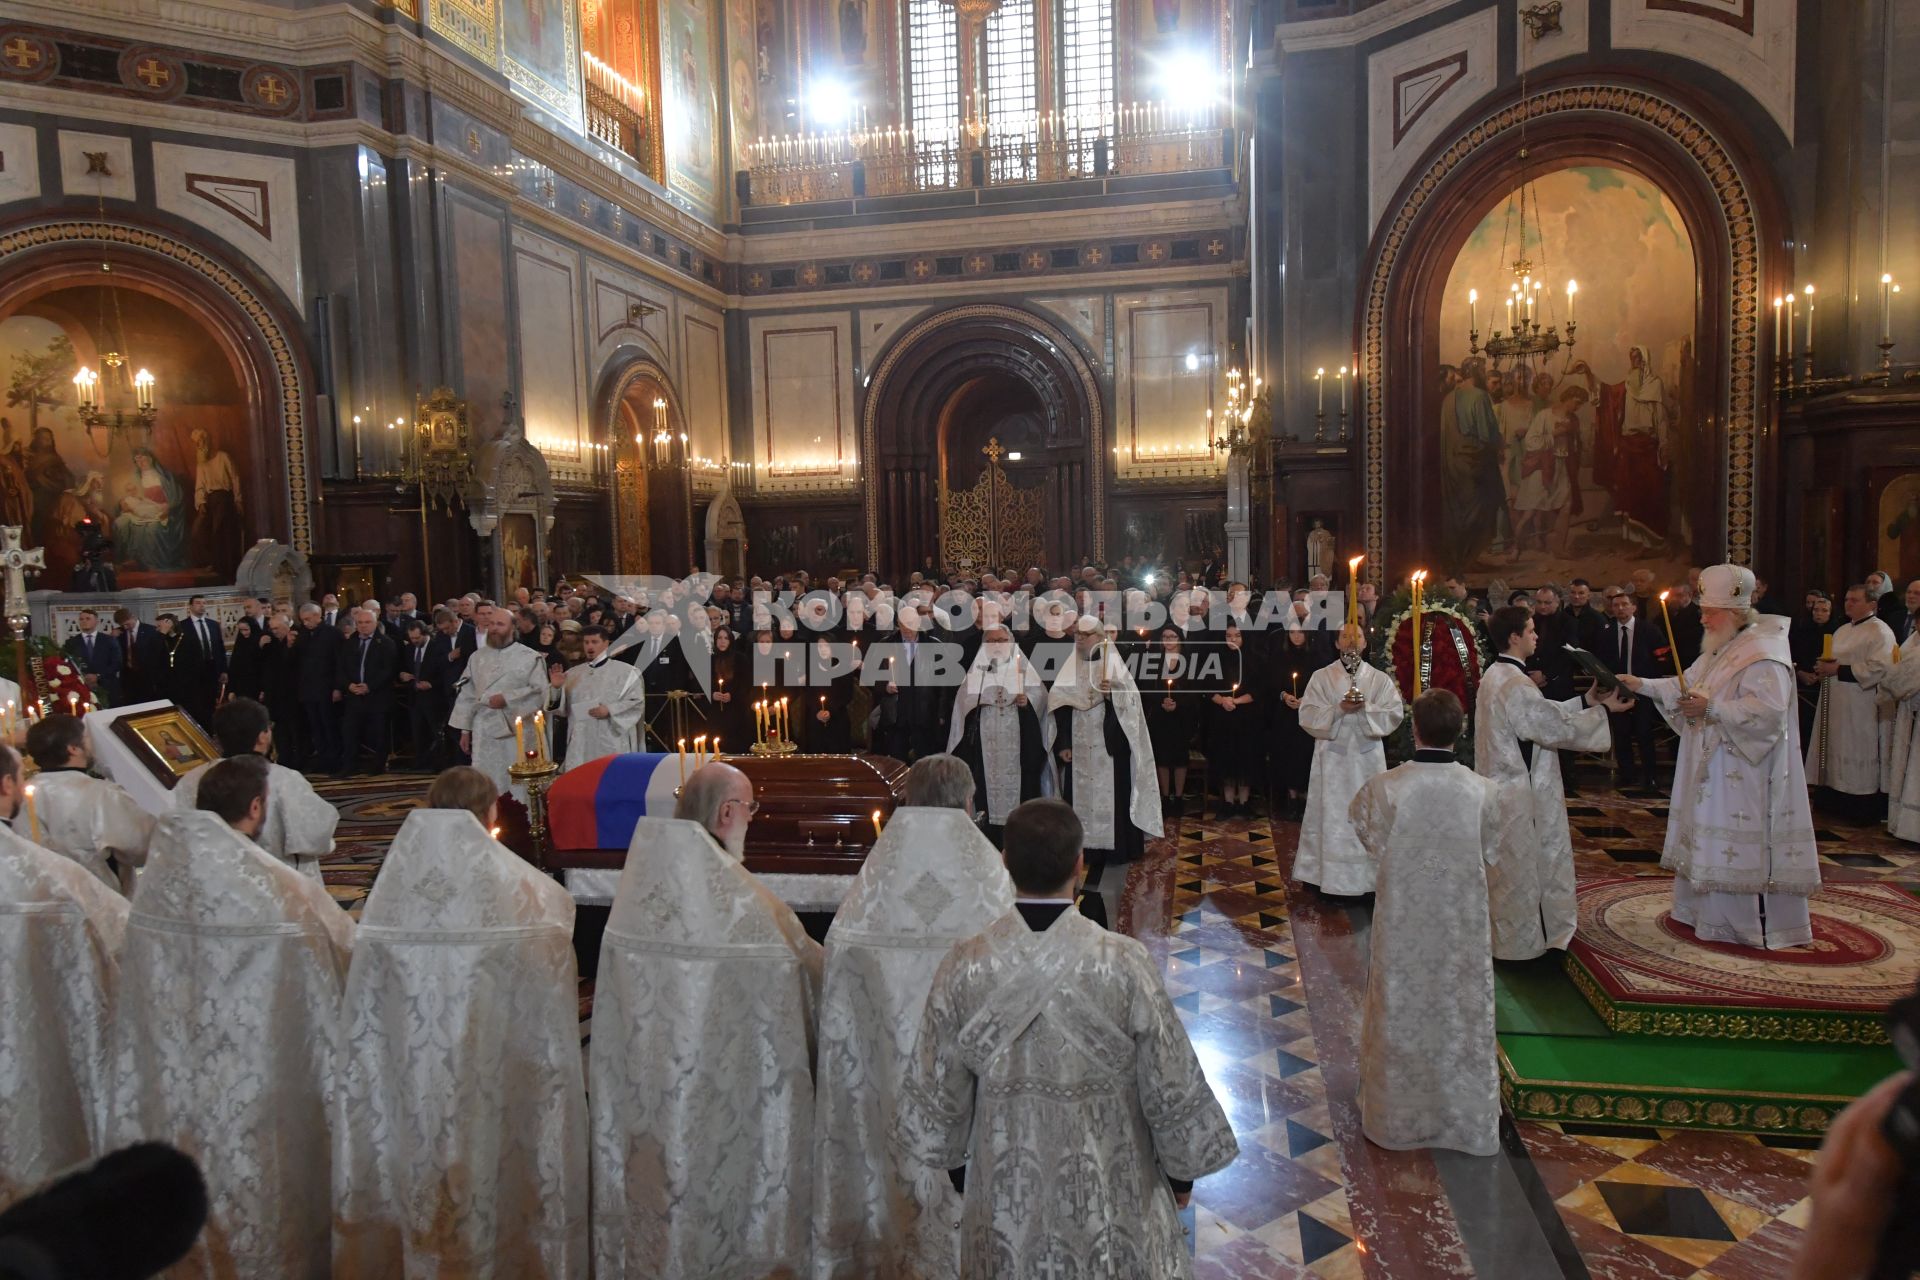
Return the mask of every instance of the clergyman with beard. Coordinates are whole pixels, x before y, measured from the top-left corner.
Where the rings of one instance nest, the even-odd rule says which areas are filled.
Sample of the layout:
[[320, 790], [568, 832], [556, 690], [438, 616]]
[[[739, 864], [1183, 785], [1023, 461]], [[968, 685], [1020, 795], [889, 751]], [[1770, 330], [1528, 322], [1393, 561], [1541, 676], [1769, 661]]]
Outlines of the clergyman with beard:
[[501, 795], [513, 789], [509, 771], [519, 747], [515, 732], [516, 720], [524, 720], [523, 732], [528, 750], [532, 750], [533, 714], [545, 706], [549, 683], [543, 654], [516, 642], [514, 614], [496, 606], [484, 616], [484, 645], [472, 655], [461, 677], [448, 724], [460, 732], [460, 749], [470, 754], [473, 766], [492, 778]]

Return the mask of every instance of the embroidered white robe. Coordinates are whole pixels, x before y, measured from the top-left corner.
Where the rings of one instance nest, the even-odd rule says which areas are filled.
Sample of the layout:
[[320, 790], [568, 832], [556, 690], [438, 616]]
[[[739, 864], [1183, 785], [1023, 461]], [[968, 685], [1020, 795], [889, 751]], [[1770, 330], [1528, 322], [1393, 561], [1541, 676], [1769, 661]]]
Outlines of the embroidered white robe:
[[111, 1148], [146, 1139], [168, 1142], [196, 1160], [207, 1183], [209, 1223], [187, 1258], [166, 1273], [170, 1279], [326, 1280], [329, 1275], [331, 1203], [328, 1104], [335, 1079], [342, 986], [350, 956], [354, 924], [319, 883], [287, 866], [207, 811], [169, 813], [156, 827], [151, 858], [135, 893], [121, 961], [121, 984], [110, 1037], [111, 1087], [105, 1145]]
[[[1163, 831], [1153, 753], [1138, 689], [1112, 643], [1102, 643], [1098, 661], [1084, 661], [1076, 650], [1068, 655], [1049, 694], [1049, 711], [1071, 708], [1071, 760], [1068, 764], [1072, 806], [1082, 823], [1084, 846], [1095, 851], [1121, 848], [1118, 821], [1130, 822], [1143, 838], [1159, 838]], [[1106, 744], [1106, 716], [1116, 715], [1130, 749], [1128, 813], [1116, 814], [1116, 763]], [[1060, 749], [1058, 728], [1049, 752]], [[1108, 688], [1099, 687], [1103, 672]]]
[[[1488, 873], [1492, 920], [1492, 955], [1503, 960], [1529, 960], [1552, 948], [1564, 949], [1575, 931], [1577, 918], [1573, 853], [1558, 755], [1559, 750], [1604, 750], [1611, 742], [1606, 708], [1585, 705], [1582, 698], [1548, 701], [1521, 666], [1498, 659], [1484, 672], [1475, 703], [1474, 771], [1494, 784], [1500, 798], [1500, 857]], [[1533, 743], [1529, 767], [1521, 742]]]
[[587, 1111], [578, 1021], [578, 980], [571, 938], [575, 906], [563, 887], [502, 845], [466, 810], [416, 809], [405, 818], [365, 904], [346, 986], [343, 1061], [334, 1115], [334, 1280], [454, 1275], [471, 1280], [584, 1280], [589, 1272]]
[[1349, 807], [1355, 834], [1376, 860], [1376, 884], [1359, 1058], [1361, 1073], [1358, 1101], [1365, 1137], [1390, 1149], [1440, 1147], [1480, 1155], [1497, 1154], [1500, 1107], [1487, 872], [1508, 854], [1500, 829], [1503, 788], [1459, 764], [1415, 760], [1367, 781]]
[[1849, 795], [1873, 795], [1884, 789], [1883, 762], [1890, 752], [1893, 722], [1890, 706], [1882, 703], [1873, 688], [1858, 682], [1861, 672], [1888, 662], [1894, 645], [1892, 630], [1877, 617], [1839, 627], [1833, 637], [1833, 659], [1849, 670], [1853, 680], [1830, 677], [1821, 681], [1812, 740], [1807, 746], [1805, 770], [1808, 786], [1824, 786]]
[[[1374, 864], [1355, 834], [1348, 815], [1352, 799], [1366, 780], [1387, 770], [1384, 739], [1393, 734], [1405, 716], [1405, 703], [1392, 677], [1363, 661], [1352, 677], [1338, 660], [1313, 673], [1301, 698], [1298, 723], [1316, 741], [1294, 867], [1295, 878], [1335, 895], [1361, 895], [1374, 890]], [[1350, 714], [1340, 708], [1346, 692], [1357, 681], [1365, 704]]]
[[1702, 722], [1690, 722], [1678, 712], [1679, 680], [1668, 678], [1643, 680], [1640, 696], [1650, 697], [1680, 739], [1662, 866], [1675, 872], [1673, 916], [1705, 940], [1771, 948], [1799, 946], [1812, 940], [1807, 899], [1821, 887], [1818, 855], [1798, 741], [1798, 717], [1787, 618], [1765, 615], [1733, 636], [1717, 653], [1704, 654], [1687, 669], [1687, 687], [1708, 697], [1709, 710]]
[[815, 1018], [823, 954], [789, 910], [693, 822], [643, 817], [637, 824], [606, 929], [596, 986], [590, 1053], [594, 1268], [597, 1280], [698, 1280], [705, 1277], [799, 1277], [808, 1266]]
[[127, 900], [72, 860], [32, 844], [9, 830], [0, 830], [0, 967], [8, 976], [0, 985], [0, 1205], [10, 1204], [56, 1174], [103, 1153], [100, 1137], [107, 1083], [107, 1038], [120, 949], [129, 911]]
[[[948, 753], [955, 753], [966, 734], [969, 715], [977, 715], [981, 779], [987, 799], [986, 821], [1001, 826], [1021, 801], [1024, 793], [1023, 726], [1030, 719], [1036, 726], [1045, 763], [1037, 792], [1042, 795], [1054, 795], [1051, 747], [1055, 727], [1047, 709], [1047, 691], [1031, 661], [1012, 642], [998, 648], [987, 642], [976, 655], [956, 696], [950, 719]], [[1024, 693], [1029, 705], [1023, 709], [1013, 701]]]
[[896, 808], [836, 914], [827, 938], [820, 1011], [814, 1128], [813, 1275], [820, 1280], [856, 1280], [884, 1276], [952, 1276], [957, 1270], [960, 1201], [944, 1169], [916, 1163], [896, 1152], [891, 1141], [900, 1095], [935, 972], [953, 944], [979, 934], [1014, 907], [1014, 892], [999, 853], [962, 809]]
[[934, 978], [900, 1108], [898, 1140], [914, 1159], [933, 1168], [966, 1167], [959, 1275], [965, 1280], [1067, 1276], [1088, 1280], [1190, 1277], [1192, 1272], [1167, 1178], [1196, 1179], [1227, 1166], [1238, 1145], [1145, 947], [1137, 940], [1107, 932], [1075, 911], [1066, 911], [1043, 933], [1034, 933], [1016, 911], [951, 951]]
[[[332, 852], [339, 813], [334, 805], [321, 798], [301, 773], [270, 761], [266, 807], [262, 826], [254, 842], [290, 865], [317, 880], [322, 879], [321, 861]], [[175, 782], [174, 805], [179, 811], [196, 808], [198, 785], [210, 765], [198, 766]]]
[[[132, 891], [133, 869], [144, 865], [155, 822], [119, 784], [74, 769], [42, 771], [29, 781], [35, 792], [32, 815], [24, 804], [11, 821], [15, 833], [76, 861], [102, 881], [126, 894]], [[108, 861], [110, 855], [122, 870], [118, 877]]]
[[[599, 662], [578, 665], [568, 672], [562, 689], [560, 710], [568, 716], [567, 746], [562, 771], [608, 755], [639, 751], [637, 727], [644, 721], [645, 693], [643, 680], [633, 665], [603, 656]], [[610, 713], [606, 718], [595, 718], [590, 711], [604, 705]]]
[[[550, 686], [543, 655], [517, 642], [499, 650], [484, 644], [472, 655], [459, 683], [449, 723], [454, 730], [471, 733], [470, 752], [473, 766], [490, 777], [501, 794], [510, 793], [525, 803], [524, 787], [515, 785], [507, 771], [516, 761], [519, 748], [514, 730], [516, 718], [524, 720], [523, 733], [528, 749], [533, 749], [533, 715], [544, 707]], [[487, 704], [494, 693], [505, 698], [505, 706], [496, 710]]]
[[1871, 673], [1862, 675], [1863, 682], [1869, 679], [1879, 696], [1892, 707], [1892, 734], [1887, 760], [1888, 828], [1892, 835], [1911, 842], [1920, 841], [1920, 632], [1898, 648], [1899, 660], [1877, 665]]

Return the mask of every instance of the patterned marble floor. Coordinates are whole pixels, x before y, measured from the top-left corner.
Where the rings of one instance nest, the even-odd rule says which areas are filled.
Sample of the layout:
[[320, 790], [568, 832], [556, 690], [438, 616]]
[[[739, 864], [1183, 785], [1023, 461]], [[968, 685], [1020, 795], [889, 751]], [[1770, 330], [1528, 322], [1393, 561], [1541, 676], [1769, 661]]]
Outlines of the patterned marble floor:
[[[1446, 1153], [1384, 1151], [1362, 1138], [1355, 1104], [1360, 1001], [1365, 984], [1367, 905], [1329, 898], [1290, 879], [1296, 824], [1261, 820], [1186, 821], [1125, 871], [1115, 926], [1141, 939], [1163, 965], [1168, 988], [1241, 1141], [1240, 1158], [1195, 1189], [1198, 1280], [1261, 1280], [1306, 1277], [1411, 1280], [1433, 1277], [1755, 1280], [1784, 1275], [1807, 1214], [1806, 1181], [1812, 1150], [1739, 1136], [1506, 1122], [1504, 1155], [1483, 1160]], [[339, 849], [324, 869], [335, 899], [357, 913], [393, 831], [426, 788], [425, 777], [401, 775], [319, 785], [342, 810]], [[1656, 875], [1666, 812], [1660, 795], [1590, 790], [1570, 802], [1581, 876]], [[1827, 878], [1920, 884], [1920, 851], [1878, 832], [1823, 824], [1820, 835]]]

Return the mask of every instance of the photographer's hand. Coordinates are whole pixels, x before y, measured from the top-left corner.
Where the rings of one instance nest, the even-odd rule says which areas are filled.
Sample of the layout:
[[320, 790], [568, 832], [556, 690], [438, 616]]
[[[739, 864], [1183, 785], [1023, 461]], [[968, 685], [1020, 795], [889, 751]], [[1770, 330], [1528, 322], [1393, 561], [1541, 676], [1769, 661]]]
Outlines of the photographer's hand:
[[1885, 1079], [1834, 1118], [1818, 1153], [1811, 1183], [1812, 1212], [1791, 1272], [1791, 1280], [1856, 1280], [1867, 1275], [1876, 1261], [1877, 1246], [1895, 1208], [1895, 1195], [1902, 1172], [1900, 1160], [1881, 1132], [1881, 1124], [1894, 1101], [1913, 1078], [1911, 1073], [1899, 1073]]

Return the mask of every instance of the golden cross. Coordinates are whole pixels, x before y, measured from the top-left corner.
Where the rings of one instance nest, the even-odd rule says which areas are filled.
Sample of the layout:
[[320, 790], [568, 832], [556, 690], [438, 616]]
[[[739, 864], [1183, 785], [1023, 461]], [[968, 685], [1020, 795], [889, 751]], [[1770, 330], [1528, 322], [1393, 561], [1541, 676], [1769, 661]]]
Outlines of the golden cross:
[[997, 466], [1001, 456], [1005, 452], [998, 442], [997, 437], [993, 437], [981, 451], [989, 460], [991, 464]]
[[5, 45], [4, 52], [7, 59], [23, 70], [36, 66], [42, 57], [41, 51], [21, 37], [17, 36]]
[[256, 86], [256, 94], [270, 106], [277, 107], [288, 95], [288, 91], [283, 81], [275, 75], [269, 74], [261, 77]]
[[160, 88], [169, 83], [173, 75], [173, 71], [150, 56], [136, 66], [136, 76], [142, 80], [151, 88]]

